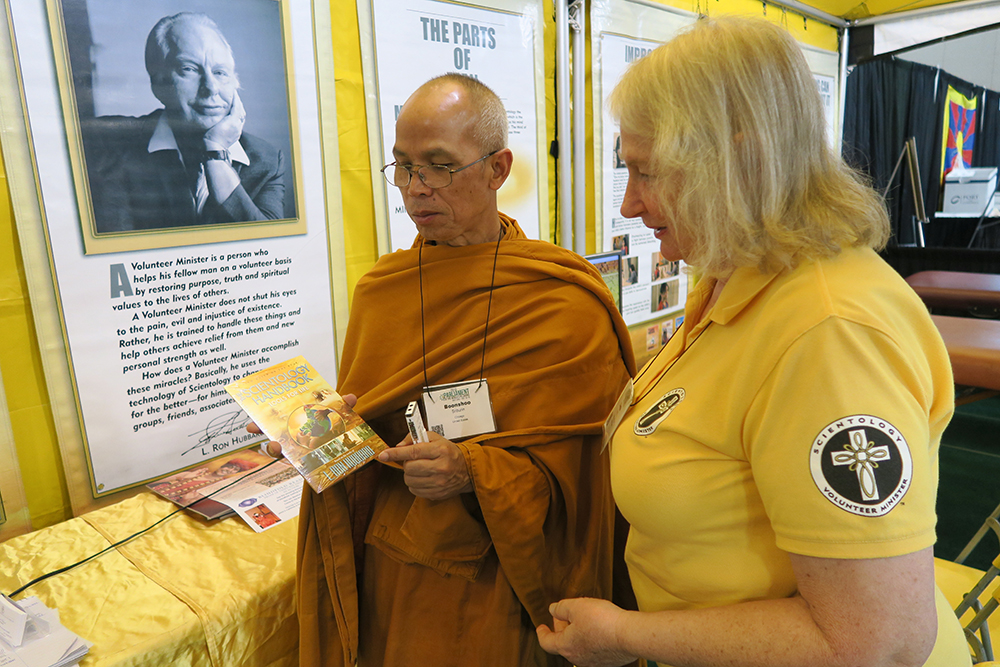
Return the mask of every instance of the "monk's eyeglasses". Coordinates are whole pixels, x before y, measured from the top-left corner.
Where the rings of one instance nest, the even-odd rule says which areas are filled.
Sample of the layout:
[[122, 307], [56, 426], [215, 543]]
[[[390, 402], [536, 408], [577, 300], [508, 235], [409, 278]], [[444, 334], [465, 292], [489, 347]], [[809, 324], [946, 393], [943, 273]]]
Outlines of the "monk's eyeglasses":
[[439, 189], [451, 185], [454, 174], [464, 170], [494, 155], [500, 151], [493, 151], [470, 163], [461, 167], [453, 169], [446, 165], [403, 165], [395, 162], [387, 164], [379, 169], [389, 184], [403, 189], [408, 186], [414, 173], [416, 174], [424, 185], [432, 189]]

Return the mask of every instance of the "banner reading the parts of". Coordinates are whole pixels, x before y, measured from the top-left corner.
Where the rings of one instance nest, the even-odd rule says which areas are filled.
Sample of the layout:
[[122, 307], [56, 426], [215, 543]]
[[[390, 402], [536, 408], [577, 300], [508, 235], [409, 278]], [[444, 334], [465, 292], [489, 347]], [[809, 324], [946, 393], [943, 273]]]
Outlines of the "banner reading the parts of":
[[[515, 219], [530, 238], [539, 238], [540, 210], [547, 210], [547, 197], [537, 180], [545, 174], [545, 163], [539, 157], [539, 142], [544, 140], [544, 118], [540, 120], [536, 76], [541, 67], [536, 40], [541, 40], [537, 3], [531, 2], [510, 11], [432, 0], [374, 0], [372, 6], [378, 105], [383, 164], [393, 162], [394, 125], [400, 108], [417, 87], [434, 76], [454, 72], [473, 76], [495, 91], [506, 108], [509, 125], [509, 145], [514, 155], [511, 175], [498, 193], [499, 208]], [[375, 183], [375, 188], [385, 188], [391, 250], [410, 247], [416, 232], [412, 222], [407, 215], [399, 191], [383, 181]]]

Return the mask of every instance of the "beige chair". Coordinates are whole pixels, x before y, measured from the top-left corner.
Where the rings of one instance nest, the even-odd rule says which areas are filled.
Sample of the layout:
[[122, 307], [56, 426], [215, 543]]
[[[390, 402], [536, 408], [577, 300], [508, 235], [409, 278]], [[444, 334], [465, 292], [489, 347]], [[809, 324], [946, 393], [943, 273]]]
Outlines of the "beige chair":
[[982, 525], [954, 562], [935, 559], [935, 574], [937, 583], [955, 609], [956, 614], [961, 622], [972, 651], [975, 664], [980, 665], [994, 661], [994, 655], [991, 640], [991, 621], [995, 621], [993, 630], [1000, 630], [1000, 614], [995, 618], [990, 618], [1000, 604], [1000, 582], [996, 581], [1000, 571], [1000, 554], [986, 572], [962, 564], [990, 530], [1000, 539], [1000, 506], [998, 506]]

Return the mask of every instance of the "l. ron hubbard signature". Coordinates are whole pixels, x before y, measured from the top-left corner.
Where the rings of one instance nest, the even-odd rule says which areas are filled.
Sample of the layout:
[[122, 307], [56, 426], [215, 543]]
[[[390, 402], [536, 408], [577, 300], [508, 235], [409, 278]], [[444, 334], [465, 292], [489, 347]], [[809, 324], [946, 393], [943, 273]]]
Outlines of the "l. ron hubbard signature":
[[189, 437], [198, 437], [198, 443], [181, 453], [183, 455], [200, 448], [203, 455], [227, 449], [229, 444], [238, 444], [256, 437], [261, 437], [248, 432], [243, 435], [237, 436], [229, 443], [223, 444], [213, 443], [214, 439], [242, 430], [252, 421], [241, 409], [214, 417], [203, 430], [189, 435]]

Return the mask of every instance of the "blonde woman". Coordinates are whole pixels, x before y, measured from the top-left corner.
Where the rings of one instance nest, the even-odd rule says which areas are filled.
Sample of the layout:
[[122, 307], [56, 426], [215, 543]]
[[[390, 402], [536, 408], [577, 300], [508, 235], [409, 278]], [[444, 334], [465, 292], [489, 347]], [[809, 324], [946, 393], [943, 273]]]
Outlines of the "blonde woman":
[[728, 18], [703, 21], [633, 65], [611, 95], [610, 106], [621, 124], [622, 156], [630, 174], [621, 214], [640, 218], [660, 242], [664, 260], [686, 260], [703, 278], [688, 299], [683, 325], [661, 353], [636, 376], [633, 406], [618, 428], [610, 451], [615, 499], [631, 526], [626, 556], [640, 611], [625, 611], [606, 601], [582, 598], [557, 601], [550, 608], [555, 624], [537, 628], [542, 646], [579, 666], [622, 665], [640, 657], [675, 666], [955, 666], [971, 664], [960, 627], [935, 585], [932, 554], [939, 441], [953, 411], [953, 384], [947, 352], [922, 303], [874, 251], [886, 242], [890, 227], [881, 200], [829, 149], [819, 94], [802, 54], [786, 30], [762, 21]]

